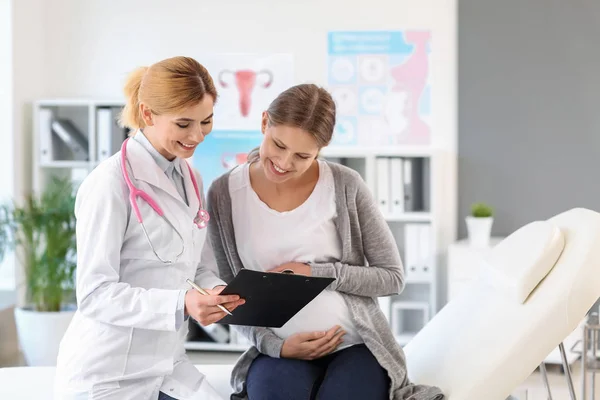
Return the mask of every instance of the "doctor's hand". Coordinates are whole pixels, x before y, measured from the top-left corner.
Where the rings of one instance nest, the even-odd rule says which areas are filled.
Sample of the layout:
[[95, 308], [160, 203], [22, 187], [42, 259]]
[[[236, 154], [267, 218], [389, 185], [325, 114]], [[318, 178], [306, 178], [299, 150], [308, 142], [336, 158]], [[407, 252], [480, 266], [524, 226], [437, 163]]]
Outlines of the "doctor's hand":
[[291, 263], [286, 263], [279, 266], [269, 271], [270, 272], [282, 272], [285, 270], [291, 270], [295, 274], [307, 276], [311, 276], [311, 269], [310, 265], [304, 263], [294, 262], [289, 262]]
[[219, 294], [224, 288], [224, 286], [219, 286], [213, 289], [204, 289], [211, 295], [207, 296], [202, 294], [195, 290], [187, 290], [185, 297], [185, 313], [197, 321], [203, 326], [206, 326], [219, 321], [227, 314], [219, 309], [216, 305], [222, 305], [231, 312], [239, 306], [245, 303], [245, 300], [241, 299], [236, 295], [226, 295], [220, 296]]
[[326, 332], [318, 332], [300, 333], [290, 336], [284, 341], [281, 352], [281, 357], [305, 360], [312, 360], [320, 358], [334, 351], [342, 342], [342, 337], [346, 332], [339, 326], [335, 326]]

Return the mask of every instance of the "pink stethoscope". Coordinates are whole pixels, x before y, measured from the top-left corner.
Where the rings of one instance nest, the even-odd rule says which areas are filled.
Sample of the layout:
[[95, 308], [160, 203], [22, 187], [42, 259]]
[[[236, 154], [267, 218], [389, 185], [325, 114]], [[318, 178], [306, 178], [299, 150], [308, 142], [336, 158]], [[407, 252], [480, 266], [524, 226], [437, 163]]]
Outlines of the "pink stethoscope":
[[[170, 227], [177, 233], [182, 243], [182, 250], [174, 259], [178, 259], [183, 253], [185, 249], [184, 240], [182, 236], [169, 220], [165, 218], [164, 213], [160, 206], [145, 192], [135, 187], [130, 178], [126, 168], [126, 147], [129, 137], [123, 143], [121, 147], [121, 167], [123, 176], [130, 192], [129, 196], [129, 200], [139, 223], [140, 223], [146, 238], [153, 252], [158, 259], [164, 263], [171, 264], [174, 260], [166, 260], [158, 255], [150, 239], [142, 219], [141, 213], [135, 198], [140, 197], [149, 204], [152, 209], [167, 222]], [[206, 227], [210, 218], [209, 214], [202, 206], [202, 201], [194, 174], [188, 163], [186, 162], [197, 198], [199, 202], [199, 208], [193, 222], [199, 230]]]

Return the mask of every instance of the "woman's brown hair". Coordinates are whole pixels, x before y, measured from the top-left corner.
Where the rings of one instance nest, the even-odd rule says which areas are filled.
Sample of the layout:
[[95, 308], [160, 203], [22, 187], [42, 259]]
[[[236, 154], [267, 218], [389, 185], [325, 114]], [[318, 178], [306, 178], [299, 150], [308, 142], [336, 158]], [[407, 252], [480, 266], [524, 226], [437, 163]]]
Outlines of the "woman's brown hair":
[[146, 127], [140, 111], [140, 103], [147, 105], [152, 112], [157, 115], [168, 113], [176, 113], [184, 109], [197, 104], [207, 95], [211, 96], [216, 103], [217, 98], [217, 92], [212, 78], [205, 67], [192, 58], [179, 56], [162, 60], [148, 67], [140, 67], [129, 74], [124, 89], [126, 104], [120, 116], [120, 122], [122, 126], [127, 127], [133, 131]]
[[[328, 91], [314, 84], [301, 84], [289, 88], [277, 96], [271, 103], [267, 110], [268, 126], [275, 126], [282, 125], [299, 128], [311, 134], [320, 149], [328, 145], [332, 139], [336, 117], [336, 107], [333, 99]], [[259, 159], [259, 149], [257, 148], [248, 153], [248, 161], [253, 162]]]

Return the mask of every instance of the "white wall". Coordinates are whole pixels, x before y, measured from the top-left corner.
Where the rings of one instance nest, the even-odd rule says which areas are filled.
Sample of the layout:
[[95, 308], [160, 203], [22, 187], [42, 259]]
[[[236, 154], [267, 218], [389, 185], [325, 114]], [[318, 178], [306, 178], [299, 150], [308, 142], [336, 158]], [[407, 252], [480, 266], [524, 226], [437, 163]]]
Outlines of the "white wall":
[[109, 2], [97, 0], [52, 0], [52, 7], [47, 6], [45, 36], [47, 51], [44, 67], [49, 96], [120, 96], [125, 73], [139, 65], [146, 65], [168, 56], [189, 55], [202, 62], [202, 54], [217, 52], [293, 52], [296, 60], [295, 68], [297, 81], [326, 82], [327, 32], [331, 30], [374, 30], [424, 28], [433, 30], [432, 77], [433, 81], [432, 104], [436, 117], [434, 130], [444, 146], [455, 148], [455, 126], [456, 0], [286, 0], [282, 1], [264, 0], [179, 0], [175, 2], [140, 0], [119, 1], [117, 6], [108, 6]]
[[[224, 52], [292, 52], [295, 57], [295, 74], [297, 82], [311, 81], [326, 84], [327, 31], [334, 30], [432, 29], [432, 109], [435, 117], [433, 129], [435, 143], [450, 155], [439, 180], [445, 183], [438, 197], [444, 200], [445, 215], [441, 215], [444, 230], [455, 232], [456, 189], [457, 109], [457, 38], [457, 0], [252, 0], [180, 0], [173, 2], [158, 0], [130, 0], [117, 2], [118, 6], [108, 6], [105, 0], [53, 0], [45, 15], [46, 23], [45, 37], [47, 45], [45, 72], [48, 94], [52, 96], [121, 96], [121, 87], [127, 72], [139, 65], [146, 65], [166, 57], [177, 55], [189, 55], [202, 62], [202, 54]], [[453, 238], [441, 238], [443, 243]]]
[[[11, 49], [7, 54], [8, 59], [12, 61], [7, 70], [0, 71], [0, 80], [8, 82], [10, 89], [2, 92], [0, 101], [8, 108], [1, 107], [3, 128], [2, 145], [7, 150], [0, 160], [9, 176], [2, 179], [3, 187], [9, 195], [19, 199], [31, 189], [31, 111], [31, 102], [45, 95], [46, 72], [44, 66], [46, 61], [45, 54], [46, 23], [51, 21], [44, 8], [49, 4], [44, 0], [0, 0], [4, 4], [11, 4], [12, 12], [6, 24], [0, 22], [0, 29], [8, 33], [1, 38], [10, 38], [8, 44]], [[14, 261], [12, 257], [6, 260], [6, 270], [19, 286], [23, 281], [19, 268], [14, 269]], [[6, 44], [0, 44], [3, 59]], [[9, 285], [5, 288], [14, 288], [14, 281]], [[22, 303], [22, 296], [17, 300]]]
[[[12, 149], [13, 145], [12, 69], [12, 0], [0, 0], [0, 141], [5, 148]], [[0, 157], [0, 171], [4, 171], [0, 176], [0, 202], [8, 201], [12, 197], [13, 191], [13, 176], [12, 172], [6, 173], [8, 171], [13, 171], [13, 151], [9, 151], [2, 157]], [[0, 290], [7, 290], [14, 289], [15, 285], [14, 272], [14, 260], [12, 256], [8, 256], [0, 265]]]
[[[33, 17], [39, 23], [32, 34], [40, 40], [35, 54], [21, 55], [14, 65], [29, 71], [16, 74], [21, 78], [35, 70], [39, 75], [28, 82], [21, 80], [15, 90], [16, 106], [20, 108], [25, 100], [32, 100], [34, 95], [50, 97], [121, 97], [121, 89], [126, 73], [140, 65], [147, 65], [168, 56], [189, 55], [202, 62], [203, 54], [235, 52], [251, 53], [290, 52], [295, 55], [295, 76], [298, 83], [308, 81], [326, 85], [327, 32], [331, 30], [379, 30], [432, 29], [432, 94], [434, 143], [451, 156], [438, 181], [445, 183], [437, 194], [448, 211], [442, 217], [440, 227], [447, 232], [455, 233], [456, 188], [455, 160], [457, 136], [456, 119], [456, 80], [457, 42], [456, 0], [235, 0], [180, 0], [173, 2], [161, 0], [123, 0], [115, 3], [102, 0], [51, 0], [42, 5], [43, 0], [20, 0], [16, 3], [39, 3]], [[28, 126], [17, 122], [16, 134], [21, 136]], [[14, 42], [19, 46], [28, 40], [21, 34]], [[28, 57], [37, 66], [24, 65]], [[24, 18], [16, 18], [22, 30]], [[440, 238], [443, 245], [453, 237]], [[19, 4], [22, 10], [28, 5]], [[23, 116], [20, 111], [14, 115]]]

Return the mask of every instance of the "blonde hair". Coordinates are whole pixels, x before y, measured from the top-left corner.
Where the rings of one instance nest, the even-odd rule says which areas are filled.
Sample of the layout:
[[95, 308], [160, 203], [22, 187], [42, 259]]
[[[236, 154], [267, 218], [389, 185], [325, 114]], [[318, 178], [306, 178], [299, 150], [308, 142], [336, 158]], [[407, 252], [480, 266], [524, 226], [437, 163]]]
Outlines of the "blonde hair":
[[[330, 93], [326, 90], [314, 84], [299, 84], [284, 91], [273, 100], [267, 109], [268, 121], [268, 126], [275, 126], [282, 125], [299, 128], [311, 134], [317, 143], [319, 150], [329, 144], [333, 135], [336, 117], [336, 105]], [[248, 162], [258, 161], [259, 156], [259, 148], [255, 148], [248, 155]]]
[[131, 72], [127, 78], [124, 88], [126, 104], [121, 113], [119, 120], [121, 125], [133, 131], [146, 127], [140, 111], [140, 104], [143, 103], [148, 106], [152, 113], [158, 115], [168, 113], [176, 113], [199, 102], [208, 94], [216, 103], [218, 95], [212, 78], [205, 67], [192, 58], [179, 56], [162, 60], [148, 67], [140, 67]]

